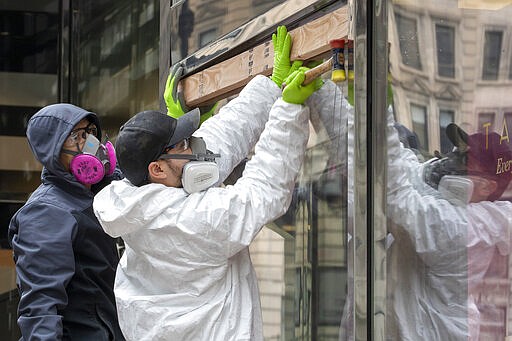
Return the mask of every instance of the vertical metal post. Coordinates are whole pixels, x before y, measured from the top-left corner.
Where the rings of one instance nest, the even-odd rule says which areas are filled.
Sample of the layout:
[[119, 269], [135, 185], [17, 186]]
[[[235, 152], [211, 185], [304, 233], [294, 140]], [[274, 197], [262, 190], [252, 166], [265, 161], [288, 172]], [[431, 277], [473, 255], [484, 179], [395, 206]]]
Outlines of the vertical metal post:
[[386, 128], [387, 45], [387, 0], [369, 0], [367, 1], [353, 1], [354, 29], [354, 66], [355, 70], [354, 95], [355, 116], [354, 121], [354, 168], [352, 173], [354, 186], [353, 228], [354, 236], [354, 315], [354, 336], [356, 340], [385, 340], [386, 288], [386, 255], [385, 244], [387, 232], [386, 227], [386, 169], [387, 165]]
[[386, 131], [388, 55], [387, 32], [387, 0], [373, 0], [371, 10], [368, 14], [370, 18], [368, 28], [371, 32], [368, 41], [369, 54], [368, 59], [370, 66], [368, 70], [368, 84], [371, 84], [371, 97], [368, 102], [370, 107], [368, 111], [370, 113], [369, 146], [371, 152], [369, 164], [370, 176], [369, 181], [372, 195], [369, 199], [371, 203], [370, 224], [369, 232], [371, 236], [368, 240], [372, 243], [371, 252], [371, 261], [372, 267], [369, 271], [372, 275], [370, 283], [372, 287], [371, 294], [371, 340], [385, 340], [386, 334], [386, 241], [387, 234], [386, 217], [386, 190], [387, 156]]
[[348, 146], [354, 149], [353, 171], [349, 169], [349, 175], [353, 177], [354, 190], [353, 207], [353, 239], [353, 267], [354, 281], [353, 285], [354, 305], [353, 309], [354, 323], [354, 340], [369, 340], [368, 304], [371, 300], [368, 294], [370, 286], [368, 272], [371, 267], [368, 245], [368, 210], [372, 208], [368, 206], [368, 194], [371, 198], [367, 174], [368, 166], [367, 147], [368, 96], [367, 75], [368, 54], [367, 31], [367, 1], [361, 1], [353, 0], [354, 42], [354, 70], [355, 74], [354, 85], [354, 146]]

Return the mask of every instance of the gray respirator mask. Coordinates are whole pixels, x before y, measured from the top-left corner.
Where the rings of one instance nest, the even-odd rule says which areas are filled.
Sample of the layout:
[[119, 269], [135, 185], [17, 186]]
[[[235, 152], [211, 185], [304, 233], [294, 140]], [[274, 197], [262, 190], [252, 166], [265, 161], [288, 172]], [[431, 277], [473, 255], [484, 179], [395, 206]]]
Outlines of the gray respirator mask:
[[214, 154], [206, 148], [206, 145], [203, 139], [199, 137], [190, 137], [189, 141], [192, 154], [166, 154], [159, 157], [162, 159], [185, 159], [191, 161], [184, 165], [182, 175], [182, 184], [185, 191], [189, 194], [205, 190], [214, 185], [219, 181], [219, 169], [215, 159], [220, 157], [220, 154]]
[[473, 182], [466, 177], [467, 173], [466, 162], [467, 164], [467, 157], [466, 152], [456, 149], [445, 156], [432, 159], [426, 162], [423, 169], [423, 177], [425, 182], [434, 189], [438, 190], [443, 197], [453, 203], [466, 205], [471, 199], [474, 187]]

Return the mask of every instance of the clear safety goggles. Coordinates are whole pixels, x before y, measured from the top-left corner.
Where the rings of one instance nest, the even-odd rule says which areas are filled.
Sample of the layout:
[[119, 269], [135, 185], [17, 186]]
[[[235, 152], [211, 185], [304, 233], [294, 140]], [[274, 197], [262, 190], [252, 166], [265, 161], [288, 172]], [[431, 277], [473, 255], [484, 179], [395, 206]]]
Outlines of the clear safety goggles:
[[78, 128], [71, 131], [68, 137], [65, 141], [63, 146], [66, 147], [73, 147], [80, 143], [81, 141], [85, 141], [87, 137], [88, 134], [92, 134], [93, 136], [98, 137], [98, 130], [97, 126], [93, 123], [89, 123], [86, 127], [82, 128]]
[[162, 155], [165, 155], [169, 153], [170, 151], [178, 153], [181, 153], [187, 150], [190, 146], [190, 138], [186, 138], [181, 141], [164, 149]]
[[[167, 147], [164, 152], [157, 158], [161, 160], [170, 159], [184, 159], [194, 161], [215, 161], [215, 158], [219, 158], [221, 154], [214, 154], [206, 149], [206, 145], [202, 138], [192, 137], [183, 140], [179, 142], [174, 145]], [[191, 147], [192, 154], [186, 153], [183, 153]]]

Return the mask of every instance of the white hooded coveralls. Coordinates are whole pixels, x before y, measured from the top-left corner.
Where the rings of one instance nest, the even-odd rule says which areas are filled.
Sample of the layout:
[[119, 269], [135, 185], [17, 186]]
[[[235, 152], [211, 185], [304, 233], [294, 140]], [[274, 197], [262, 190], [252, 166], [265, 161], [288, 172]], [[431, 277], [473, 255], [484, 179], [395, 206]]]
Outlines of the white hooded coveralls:
[[248, 247], [263, 225], [285, 213], [290, 203], [296, 177], [301, 166], [309, 133], [308, 122], [308, 110], [305, 106], [285, 103], [281, 98], [279, 88], [268, 77], [256, 76], [242, 91], [239, 96], [222, 108], [218, 114], [204, 122], [194, 135], [203, 137], [209, 150], [222, 156], [218, 159], [221, 181], [225, 179], [236, 165], [255, 147], [255, 154], [246, 166], [243, 175], [233, 186], [217, 187], [189, 195], [182, 189], [156, 184], [135, 187], [127, 180], [113, 182], [94, 198], [94, 211], [105, 231], [113, 237], [122, 237], [127, 247], [116, 272], [115, 292], [121, 328], [127, 340], [220, 340], [263, 340], [261, 314], [256, 276], [251, 263]]

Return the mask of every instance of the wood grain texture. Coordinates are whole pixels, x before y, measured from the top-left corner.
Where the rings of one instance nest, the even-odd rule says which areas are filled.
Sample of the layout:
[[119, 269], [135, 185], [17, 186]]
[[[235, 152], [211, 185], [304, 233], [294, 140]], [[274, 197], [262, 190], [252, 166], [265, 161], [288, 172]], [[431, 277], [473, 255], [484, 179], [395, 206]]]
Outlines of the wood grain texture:
[[[239, 91], [254, 77], [259, 74], [268, 76], [272, 73], [274, 49], [270, 38], [268, 41], [249, 50], [181, 80], [179, 85], [183, 87], [185, 101], [188, 107], [194, 107], [214, 103], [220, 99]], [[331, 48], [329, 42], [334, 39], [346, 38], [349, 29], [348, 6], [344, 6], [289, 32], [293, 42], [290, 59], [304, 61], [322, 58], [330, 55]]]

